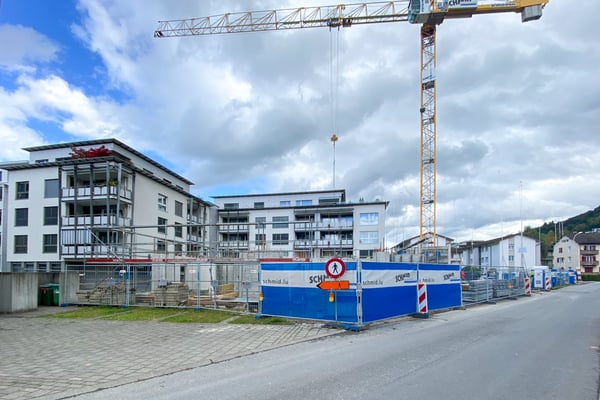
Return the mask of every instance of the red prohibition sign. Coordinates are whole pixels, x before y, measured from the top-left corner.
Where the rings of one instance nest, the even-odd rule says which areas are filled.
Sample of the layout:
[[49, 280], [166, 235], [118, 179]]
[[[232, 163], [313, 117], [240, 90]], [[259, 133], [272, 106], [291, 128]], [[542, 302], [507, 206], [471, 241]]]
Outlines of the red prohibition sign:
[[326, 262], [325, 267], [325, 271], [328, 276], [333, 279], [336, 279], [340, 277], [345, 273], [346, 269], [345, 263], [342, 259], [338, 258], [331, 258]]

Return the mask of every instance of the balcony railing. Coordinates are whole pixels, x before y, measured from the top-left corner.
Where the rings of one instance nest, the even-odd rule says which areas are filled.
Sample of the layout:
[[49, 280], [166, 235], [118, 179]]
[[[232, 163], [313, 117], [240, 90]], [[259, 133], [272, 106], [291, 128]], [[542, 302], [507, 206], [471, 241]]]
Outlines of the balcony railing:
[[103, 216], [89, 216], [67, 217], [62, 217], [62, 226], [90, 226], [92, 225], [97, 226], [131, 226], [131, 218], [118, 217], [115, 215], [105, 215]]
[[117, 186], [107, 186], [92, 186], [73, 188], [62, 188], [62, 198], [65, 199], [83, 198], [83, 199], [91, 197], [100, 198], [108, 196], [116, 197], [118, 193], [120, 198], [124, 199], [131, 200], [132, 196], [131, 194], [131, 190], [123, 188], [118, 190]]
[[93, 244], [81, 245], [74, 246], [76, 245], [62, 245], [61, 248], [62, 255], [73, 256], [88, 256], [92, 255], [104, 257], [111, 257], [117, 255], [128, 255], [128, 250], [125, 246], [115, 245], [107, 246], [105, 245]]
[[349, 221], [347, 222], [338, 221], [334, 222], [318, 222], [294, 223], [295, 231], [304, 231], [327, 230], [353, 230], [353, 223]]
[[294, 241], [294, 248], [353, 248], [353, 239], [345, 239], [341, 240], [337, 239], [338, 240], [298, 240]]
[[220, 242], [219, 243], [219, 247], [222, 248], [248, 248], [250, 242], [246, 241], [222, 241]]
[[245, 224], [234, 224], [230, 225], [219, 225], [219, 231], [222, 232], [247, 232], [249, 229], [249, 225]]
[[580, 250], [580, 254], [583, 255], [598, 255], [598, 250]]

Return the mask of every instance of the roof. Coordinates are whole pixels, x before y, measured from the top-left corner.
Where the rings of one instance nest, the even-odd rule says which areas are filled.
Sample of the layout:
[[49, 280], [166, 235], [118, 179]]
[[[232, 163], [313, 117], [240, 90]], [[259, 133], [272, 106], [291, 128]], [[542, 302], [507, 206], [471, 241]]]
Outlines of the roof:
[[100, 139], [84, 141], [60, 143], [23, 148], [23, 150], [30, 152], [65, 148], [69, 148], [72, 146], [79, 147], [84, 146], [103, 145], [101, 144], [111, 143], [123, 148], [162, 170], [180, 179], [188, 184], [193, 185], [193, 182], [192, 182], [145, 155], [120, 141], [114, 138], [107, 138], [105, 139]]
[[579, 244], [600, 244], [600, 232], [586, 232], [584, 233], [576, 233], [573, 238], [574, 241]]
[[258, 197], [256, 196], [264, 197], [285, 196], [283, 195], [291, 196], [295, 195], [312, 194], [322, 193], [324, 194], [328, 193], [333, 194], [342, 194], [342, 198], [345, 198], [346, 192], [345, 194], [345, 189], [333, 189], [331, 190], [313, 191], [295, 192], [291, 192], [271, 193], [263, 194], [257, 193], [253, 194], [235, 195], [211, 196], [213, 199], [232, 198], [239, 198]]

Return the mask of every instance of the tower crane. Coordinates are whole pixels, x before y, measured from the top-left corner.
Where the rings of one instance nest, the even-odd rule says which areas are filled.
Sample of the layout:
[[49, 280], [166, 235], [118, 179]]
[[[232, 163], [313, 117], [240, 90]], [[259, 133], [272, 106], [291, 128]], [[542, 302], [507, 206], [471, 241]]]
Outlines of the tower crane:
[[421, 132], [420, 155], [420, 240], [426, 239], [424, 235], [431, 234], [430, 243], [436, 245], [436, 73], [436, 27], [447, 19], [470, 18], [476, 15], [511, 12], [520, 13], [522, 22], [537, 20], [542, 16], [542, 10], [550, 0], [399, 0], [401, 1], [372, 2], [326, 6], [305, 7], [275, 10], [230, 13], [198, 18], [159, 21], [158, 26], [154, 33], [155, 38], [207, 35], [323, 27], [332, 28], [349, 27], [353, 25], [407, 21], [414, 24], [421, 24], [420, 101], [420, 128]]

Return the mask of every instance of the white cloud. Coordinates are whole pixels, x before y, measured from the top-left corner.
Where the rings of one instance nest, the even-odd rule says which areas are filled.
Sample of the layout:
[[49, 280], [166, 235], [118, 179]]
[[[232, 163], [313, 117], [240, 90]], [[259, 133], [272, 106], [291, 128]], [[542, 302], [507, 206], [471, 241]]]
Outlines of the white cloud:
[[33, 28], [16, 25], [9, 25], [5, 24], [0, 26], [0, 37], [3, 38], [0, 42], [0, 66], [9, 70], [24, 71], [32, 71], [31, 63], [44, 62], [49, 62], [56, 58], [59, 51], [59, 47], [46, 37], [37, 32]]
[[[213, 189], [230, 184], [255, 190], [274, 191], [329, 189], [332, 183], [332, 146], [329, 140], [334, 128], [340, 139], [336, 145], [336, 186], [347, 188], [351, 200], [380, 198], [391, 202], [387, 213], [390, 241], [418, 232], [419, 175], [419, 27], [404, 23], [358, 26], [332, 33], [324, 29], [182, 38], [154, 39], [152, 35], [157, 20], [212, 15], [224, 12], [299, 6], [299, 2], [218, 2], [104, 1], [81, 0], [78, 7], [83, 19], [73, 26], [73, 33], [101, 58], [108, 84], [96, 98], [56, 71], [42, 76], [21, 72], [15, 88], [0, 92], [7, 109], [0, 111], [0, 134], [4, 139], [12, 132], [24, 133], [15, 148], [45, 141], [45, 134], [28, 129], [29, 119], [51, 121], [73, 137], [114, 136], [143, 151], [158, 153], [197, 185], [196, 194], [208, 197]], [[600, 81], [595, 70], [600, 60], [593, 16], [600, 11], [599, 2], [578, 4], [580, 19], [568, 21], [569, 3], [550, 1], [541, 20], [521, 25], [519, 15], [476, 16], [472, 19], [447, 21], [438, 28], [438, 187], [438, 233], [460, 239], [470, 238], [475, 232], [496, 237], [520, 226], [520, 222], [565, 218], [597, 206], [600, 190], [597, 179], [600, 117]], [[58, 46], [29, 28], [19, 28], [20, 40], [33, 43], [29, 53], [16, 53], [4, 62], [30, 69], [57, 56]], [[330, 41], [340, 38], [337, 117], [331, 107]]]

